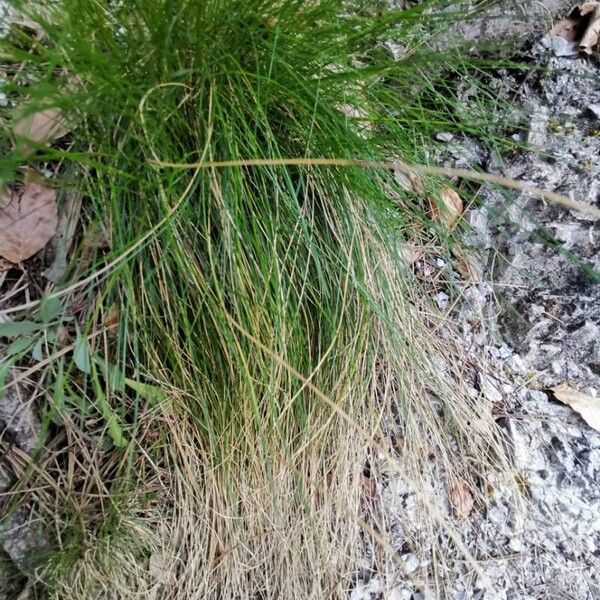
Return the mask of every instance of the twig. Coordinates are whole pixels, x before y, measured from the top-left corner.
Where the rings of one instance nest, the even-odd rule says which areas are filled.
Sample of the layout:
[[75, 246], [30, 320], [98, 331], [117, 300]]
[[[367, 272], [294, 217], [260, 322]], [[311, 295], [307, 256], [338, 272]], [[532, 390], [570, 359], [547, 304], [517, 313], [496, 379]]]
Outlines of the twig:
[[255, 166], [314, 166], [351, 167], [385, 169], [396, 169], [408, 174], [437, 175], [460, 178], [490, 183], [513, 189], [539, 197], [565, 207], [588, 215], [596, 219], [600, 219], [600, 209], [573, 199], [558, 193], [534, 186], [512, 179], [487, 173], [482, 173], [472, 170], [423, 165], [414, 165], [399, 161], [368, 161], [357, 159], [319, 158], [283, 158], [279, 159], [255, 159], [220, 161], [211, 161], [192, 163], [175, 163], [151, 159], [150, 163], [161, 168], [188, 169], [200, 169]]

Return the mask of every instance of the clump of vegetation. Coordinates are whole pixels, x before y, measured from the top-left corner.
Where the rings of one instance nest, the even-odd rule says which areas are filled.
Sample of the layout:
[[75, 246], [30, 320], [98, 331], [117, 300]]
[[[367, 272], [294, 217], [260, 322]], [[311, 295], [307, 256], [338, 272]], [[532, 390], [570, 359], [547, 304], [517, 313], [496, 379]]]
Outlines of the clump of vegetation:
[[[123, 2], [66, 0], [20, 6], [42, 33], [13, 33], [4, 46], [5, 60], [20, 66], [7, 90], [16, 102], [33, 110], [59, 108], [71, 134], [52, 147], [40, 143], [36, 153], [13, 152], [2, 160], [3, 180], [18, 178], [23, 167], [53, 167], [57, 184], [83, 197], [80, 240], [65, 277], [53, 291], [69, 316], [49, 342], [44, 407], [51, 445], [41, 453], [45, 482], [34, 495], [54, 542], [36, 575], [53, 597], [259, 598], [345, 597], [354, 573], [364, 565], [361, 535], [375, 540], [380, 569], [395, 559], [393, 544], [364, 525], [361, 513], [365, 457], [374, 453], [386, 461], [390, 477], [401, 476], [420, 489], [421, 474], [434, 454], [450, 473], [472, 483], [498, 448], [488, 418], [464, 389], [460, 349], [449, 325], [411, 269], [413, 249], [431, 245], [445, 255], [452, 239], [443, 201], [433, 210], [442, 181], [402, 176], [392, 169], [306, 164], [278, 165], [273, 158], [343, 158], [376, 161], [395, 159], [424, 165], [440, 131], [482, 131], [482, 115], [460, 116], [449, 80], [470, 70], [459, 50], [431, 45], [462, 3], [431, 1], [398, 11], [383, 4], [334, 0], [130, 0]], [[208, 162], [265, 159], [266, 165], [216, 166]], [[28, 491], [41, 481], [40, 470], [32, 469]]]

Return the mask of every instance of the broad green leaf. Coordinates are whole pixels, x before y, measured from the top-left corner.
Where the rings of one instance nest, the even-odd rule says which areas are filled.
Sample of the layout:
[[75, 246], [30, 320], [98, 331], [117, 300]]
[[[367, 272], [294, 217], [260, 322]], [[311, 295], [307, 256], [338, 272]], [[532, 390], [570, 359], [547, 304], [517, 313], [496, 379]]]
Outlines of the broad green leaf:
[[50, 414], [50, 418], [53, 423], [61, 428], [64, 424], [64, 420], [60, 414], [52, 407], [51, 406]]
[[43, 360], [44, 356], [44, 341], [41, 337], [34, 346], [31, 354], [33, 359], [39, 362], [39, 361]]
[[8, 347], [6, 351], [9, 356], [19, 355], [28, 350], [35, 342], [35, 338], [26, 336], [27, 337], [20, 337], [11, 343]]
[[43, 329], [43, 325], [29, 320], [15, 322], [11, 321], [0, 323], [0, 337], [15, 337], [24, 335], [28, 335]]
[[119, 367], [100, 357], [94, 357], [94, 361], [98, 366], [109, 388], [114, 391], [123, 391], [125, 388], [126, 380], [123, 373], [119, 368]]
[[86, 403], [83, 399], [75, 395], [68, 396], [66, 388], [68, 384], [64, 372], [62, 360], [59, 360], [57, 372], [51, 396], [49, 402], [50, 417], [55, 424], [60, 425], [64, 423], [63, 415], [75, 413], [79, 417], [87, 417], [90, 413], [90, 403]]
[[166, 394], [164, 390], [157, 386], [143, 383], [127, 378], [125, 380], [126, 385], [138, 393], [142, 397], [147, 400], [152, 404], [159, 403], [166, 399]]
[[91, 363], [91, 367], [92, 383], [94, 390], [96, 402], [99, 410], [106, 421], [108, 433], [113, 443], [117, 447], [123, 447], [128, 445], [118, 416], [107, 401], [104, 391], [100, 383], [95, 363]]
[[73, 358], [76, 365], [82, 372], [89, 374], [91, 369], [90, 358], [90, 352], [89, 345], [85, 337], [79, 336], [76, 341], [74, 349]]
[[57, 371], [54, 383], [52, 396], [51, 397], [51, 402], [57, 410], [61, 410], [65, 403], [65, 391], [66, 379], [64, 373], [64, 364], [63, 359], [59, 359], [57, 366]]
[[14, 361], [8, 359], [1, 363], [0, 364], [0, 399], [3, 395], [5, 386], [6, 379], [10, 371]]
[[37, 315], [36, 316], [38, 320], [44, 323], [48, 323], [55, 320], [64, 313], [64, 308], [60, 300], [54, 296], [43, 299]]
[[73, 411], [77, 413], [86, 417], [93, 415], [94, 406], [91, 400], [83, 396], [78, 395], [74, 393], [71, 393], [67, 396], [65, 396], [65, 406], [73, 406]]

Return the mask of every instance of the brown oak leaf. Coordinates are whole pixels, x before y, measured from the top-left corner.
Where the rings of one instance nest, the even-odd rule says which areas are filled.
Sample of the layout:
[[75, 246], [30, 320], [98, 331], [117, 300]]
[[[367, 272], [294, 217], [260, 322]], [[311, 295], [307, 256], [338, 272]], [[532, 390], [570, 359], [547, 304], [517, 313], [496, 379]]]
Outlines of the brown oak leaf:
[[18, 263], [29, 258], [45, 247], [55, 233], [58, 222], [55, 195], [55, 191], [49, 188], [34, 182], [26, 182], [18, 189], [8, 189], [4, 190], [0, 199], [0, 255], [13, 263]]

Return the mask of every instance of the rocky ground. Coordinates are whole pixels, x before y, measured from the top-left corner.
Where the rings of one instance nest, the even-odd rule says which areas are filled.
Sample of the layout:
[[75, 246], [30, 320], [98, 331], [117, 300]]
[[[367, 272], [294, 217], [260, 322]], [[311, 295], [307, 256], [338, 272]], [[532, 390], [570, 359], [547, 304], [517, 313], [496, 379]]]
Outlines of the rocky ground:
[[453, 27], [454, 34], [466, 39], [475, 41], [500, 39], [501, 40], [514, 39], [520, 42], [536, 35], [541, 35], [550, 29], [557, 15], [564, 15], [574, 3], [567, 0], [544, 0], [536, 2], [527, 2], [523, 0], [502, 0], [493, 3], [491, 8], [486, 11], [483, 17], [461, 23]]
[[[512, 443], [515, 466], [522, 474], [533, 504], [524, 522], [514, 521], [514, 511], [499, 498], [479, 524], [474, 546], [499, 558], [486, 567], [491, 586], [479, 594], [481, 598], [600, 598], [600, 433], [589, 427], [577, 413], [555, 401], [550, 389], [565, 382], [591, 397], [600, 396], [600, 243], [597, 225], [589, 218], [522, 196], [509, 195], [483, 188], [483, 208], [471, 211], [469, 218], [475, 230], [473, 241], [488, 257], [488, 276], [492, 283], [498, 310], [499, 336], [490, 351], [502, 367], [496, 385], [507, 405], [503, 423]], [[531, 112], [527, 141], [538, 151], [522, 154], [498, 169], [513, 178], [529, 182], [597, 206], [600, 200], [600, 74], [597, 61], [570, 56], [555, 56], [554, 49], [538, 42], [531, 51], [537, 62], [548, 70], [523, 84], [504, 76], [500, 87], [519, 88], [518, 99]]]
[[[466, 351], [482, 353], [492, 368], [473, 380], [473, 393], [487, 397], [505, 437], [525, 504], [516, 502], [510, 487], [490, 473], [487, 488], [489, 502], [459, 523], [460, 532], [475, 560], [472, 564], [459, 554], [436, 575], [444, 597], [457, 600], [600, 599], [600, 432], [593, 430], [573, 409], [558, 402], [551, 389], [564, 382], [590, 397], [600, 396], [600, 235], [592, 219], [520, 194], [484, 185], [479, 191], [477, 204], [464, 215], [470, 226], [465, 240], [476, 258], [476, 277], [461, 284], [462, 302], [455, 316], [464, 334]], [[530, 59], [543, 68], [526, 76], [511, 71], [499, 72], [495, 85], [499, 97], [527, 111], [528, 127], [514, 132], [515, 141], [530, 145], [532, 149], [501, 157], [469, 139], [442, 134], [446, 149], [440, 156], [447, 165], [485, 170], [559, 192], [588, 203], [600, 205], [600, 68], [597, 58], [581, 58], [567, 45], [541, 41], [553, 18], [569, 4], [559, 0], [532, 3], [508, 2], [489, 18], [457, 29], [456, 34], [469, 38], [518, 37], [527, 45]], [[422, 600], [435, 597], [421, 581], [432, 575], [429, 548], [410, 549], [397, 539], [404, 570], [384, 575], [372, 571], [360, 576], [349, 593], [351, 599]], [[3, 533], [3, 548], [0, 552], [0, 599], [17, 598], [16, 587], [4, 587], [8, 571], [27, 570], [27, 545], [43, 545], [29, 507], [22, 506]], [[403, 481], [389, 480], [378, 491], [378, 509], [392, 525], [401, 514], [416, 537], [424, 526], [410, 516], [416, 498]], [[11, 420], [1, 411], [14, 413], [11, 428], [28, 427], [28, 413], [10, 407], [20, 400], [7, 395], [0, 407], [0, 419]], [[441, 506], [450, 512], [442, 479], [432, 471], [429, 483]], [[12, 483], [0, 463], [0, 492]], [[432, 259], [432, 268], [445, 269], [443, 261]], [[21, 449], [28, 451], [29, 438], [25, 435]]]
[[[464, 281], [461, 307], [455, 315], [463, 329], [466, 349], [489, 358], [490, 373], [480, 374], [473, 393], [482, 393], [489, 401], [506, 438], [516, 477], [526, 505], [516, 502], [509, 489], [490, 472], [488, 484], [489, 502], [459, 525], [474, 562], [458, 559], [436, 575], [444, 598], [490, 600], [560, 599], [589, 600], [600, 598], [600, 433], [588, 425], [577, 412], [559, 402], [551, 389], [564, 383], [594, 399], [600, 395], [600, 241], [597, 226], [589, 217], [519, 194], [484, 185], [479, 192], [480, 203], [465, 214], [470, 226], [465, 240], [477, 256], [479, 281]], [[542, 68], [526, 77], [507, 71], [499, 72], [495, 84], [499, 98], [525, 110], [528, 122], [525, 130], [514, 133], [514, 141], [530, 145], [531, 150], [500, 157], [474, 141], [444, 133], [441, 137], [448, 147], [442, 154], [446, 166], [481, 169], [561, 193], [596, 206], [600, 205], [600, 73], [597, 59], [577, 56], [576, 46], [542, 38], [552, 22], [553, 9], [564, 8], [565, 2], [545, 2], [531, 8], [548, 19], [544, 30], [536, 20], [510, 28], [511, 14], [499, 13], [497, 19], [463, 27], [459, 31], [477, 38], [518, 33], [527, 37], [529, 59]], [[423, 600], [436, 597], [423, 582], [433, 577], [429, 547], [411, 550], [398, 541], [404, 572], [363, 577], [351, 593], [351, 599]], [[393, 535], [394, 523], [403, 520], [404, 540], [418, 535], [422, 525], [411, 511], [416, 497], [404, 481], [388, 481], [381, 488], [378, 510], [385, 514]], [[448, 516], [450, 512], [442, 476], [429, 476], [431, 488]]]

